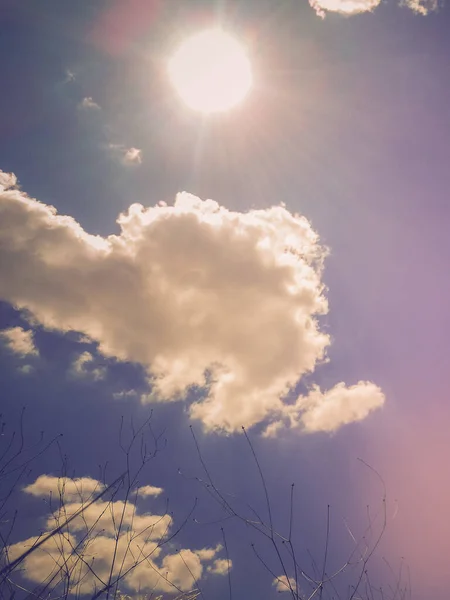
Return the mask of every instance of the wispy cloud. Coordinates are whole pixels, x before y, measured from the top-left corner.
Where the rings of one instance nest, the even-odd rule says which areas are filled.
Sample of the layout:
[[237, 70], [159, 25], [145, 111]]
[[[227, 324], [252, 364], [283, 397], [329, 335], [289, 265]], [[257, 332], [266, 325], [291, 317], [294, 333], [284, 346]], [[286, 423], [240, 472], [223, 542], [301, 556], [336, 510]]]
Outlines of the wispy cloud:
[[128, 390], [122, 390], [118, 392], [114, 392], [113, 394], [113, 398], [116, 399], [120, 399], [136, 397], [137, 395], [137, 391], [132, 389]]
[[92, 97], [86, 97], [78, 104], [79, 108], [89, 110], [97, 110], [101, 109], [100, 105], [94, 101]]
[[127, 147], [121, 144], [113, 144], [109, 144], [109, 148], [115, 156], [117, 156], [122, 164], [126, 166], [140, 165], [142, 162], [142, 150], [134, 147]]
[[66, 69], [66, 74], [65, 78], [64, 83], [70, 83], [76, 80], [76, 77], [75, 72], [70, 69]]
[[82, 353], [76, 358], [71, 367], [71, 371], [75, 376], [80, 377], [87, 378], [91, 378], [95, 380], [99, 380], [104, 379], [106, 375], [106, 371], [105, 367], [101, 367], [95, 366], [94, 359], [93, 355], [88, 351]]
[[[343, 383], [323, 393], [316, 389], [287, 409], [281, 398], [304, 375], [313, 371], [324, 360], [331, 337], [321, 330], [316, 317], [328, 311], [321, 270], [327, 253], [308, 220], [280, 206], [245, 213], [233, 212], [211, 200], [203, 201], [187, 193], [178, 194], [174, 206], [157, 205], [147, 209], [136, 203], [118, 218], [120, 234], [104, 237], [90, 235], [72, 218], [58, 216], [55, 210], [16, 189], [0, 193], [0, 241], [5, 259], [0, 265], [0, 293], [4, 300], [28, 309], [42, 325], [54, 328], [79, 330], [98, 342], [101, 354], [143, 364], [152, 378], [152, 391], [147, 400], [169, 401], [182, 398], [190, 385], [209, 386], [209, 395], [190, 406], [190, 416], [201, 421], [207, 430], [239, 431], [243, 424], [248, 427], [269, 419], [281, 430], [286, 420], [289, 426], [310, 431], [329, 431], [363, 418], [385, 401], [381, 390], [368, 382], [347, 388]], [[77, 359], [80, 373], [91, 366], [91, 354], [85, 352]]]
[[133, 164], [141, 164], [142, 162], [142, 150], [138, 149], [134, 147], [133, 147], [126, 149], [123, 156], [123, 160], [124, 164], [130, 165]]

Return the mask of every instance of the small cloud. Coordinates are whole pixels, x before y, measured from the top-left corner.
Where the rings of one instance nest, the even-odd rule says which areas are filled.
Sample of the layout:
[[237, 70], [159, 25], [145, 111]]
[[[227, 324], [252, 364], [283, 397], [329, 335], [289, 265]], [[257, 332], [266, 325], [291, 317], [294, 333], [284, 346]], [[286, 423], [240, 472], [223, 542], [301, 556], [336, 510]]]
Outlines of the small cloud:
[[136, 391], [131, 389], [132, 390], [121, 390], [123, 391], [113, 393], [113, 398], [119, 400], [121, 399], [134, 397], [138, 394], [137, 393]]
[[232, 567], [232, 561], [228, 559], [216, 559], [212, 565], [207, 567], [207, 571], [213, 574], [222, 575], [226, 575]]
[[42, 475], [37, 478], [35, 482], [27, 486], [22, 490], [26, 493], [36, 497], [46, 497], [50, 495], [55, 496], [63, 496], [68, 501], [74, 501], [89, 498], [96, 494], [102, 492], [105, 486], [101, 482], [89, 477], [74, 478], [62, 477], [57, 477], [50, 475]]
[[92, 344], [93, 342], [93, 341], [89, 336], [79, 333], [78, 332], [78, 337], [77, 342], [81, 344]]
[[135, 491], [137, 491], [137, 495], [141, 497], [156, 497], [158, 496], [164, 491], [163, 488], [148, 485], [146, 486], [140, 487]]
[[438, 0], [402, 0], [400, 3], [401, 6], [405, 6], [407, 7], [417, 14], [424, 16], [426, 16], [431, 12], [437, 11], [438, 7]]
[[333, 432], [345, 425], [363, 420], [372, 412], [383, 407], [385, 400], [385, 396], [381, 389], [372, 382], [361, 381], [352, 386], [346, 386], [342, 381], [329, 390], [322, 392], [318, 386], [314, 386], [307, 396], [300, 396], [294, 404], [284, 405], [282, 409], [278, 412], [280, 419], [270, 423], [263, 433], [263, 437], [274, 437], [286, 426], [292, 429], [300, 429], [308, 433], [317, 432]]
[[76, 77], [74, 72], [72, 70], [68, 69], [66, 71], [66, 76], [64, 82], [65, 83], [69, 83], [75, 81]]
[[215, 555], [223, 549], [223, 545], [219, 544], [214, 548], [204, 548], [196, 551], [197, 554], [202, 561], [206, 561], [211, 560], [215, 557]]
[[85, 97], [78, 105], [81, 109], [85, 109], [89, 110], [91, 109], [98, 110], [101, 108], [100, 105], [95, 102], [92, 98], [93, 97]]
[[18, 371], [23, 374], [25, 375], [29, 375], [30, 374], [34, 371], [34, 367], [31, 365], [27, 364], [20, 367], [19, 367]]
[[17, 183], [17, 179], [15, 175], [16, 174], [0, 171], [0, 192], [16, 187]]
[[281, 592], [290, 592], [292, 588], [294, 591], [296, 588], [296, 581], [293, 577], [288, 578], [284, 575], [282, 575], [275, 579], [274, 578], [272, 585], [275, 586], [276, 591]]
[[20, 327], [11, 327], [13, 328], [6, 329], [0, 332], [0, 336], [4, 339], [5, 343], [9, 350], [20, 357], [31, 356], [38, 356], [39, 352], [35, 346], [33, 338], [33, 334], [31, 330], [25, 330]]
[[93, 367], [94, 358], [91, 353], [86, 351], [86, 352], [81, 353], [72, 365], [72, 373], [79, 377], [87, 377], [92, 378], [95, 380], [100, 380], [105, 378], [106, 372], [105, 367]]
[[142, 150], [134, 147], [127, 148], [127, 147], [121, 144], [109, 144], [109, 148], [119, 159], [122, 164], [126, 166], [140, 165], [142, 162]]
[[124, 164], [130, 165], [133, 164], [141, 164], [142, 162], [142, 150], [138, 149], [134, 147], [130, 147], [132, 148], [127, 149], [124, 154], [123, 159]]
[[[309, 0], [311, 7], [315, 10], [317, 15], [324, 18], [328, 12], [338, 13], [342, 15], [349, 16], [370, 12], [374, 10], [381, 4], [381, 0]], [[417, 14], [425, 16], [438, 9], [438, 0], [400, 0], [399, 5], [408, 7]]]
[[372, 11], [380, 4], [381, 0], [310, 0], [311, 7], [315, 10], [317, 15], [324, 18], [327, 12], [334, 12], [349, 16]]
[[360, 421], [364, 419], [373, 411], [382, 407], [385, 402], [385, 397], [381, 389], [372, 382], [360, 381], [355, 385], [348, 387], [342, 382], [323, 394], [318, 386], [314, 387], [307, 398], [301, 419], [306, 432], [332, 432], [344, 425]]

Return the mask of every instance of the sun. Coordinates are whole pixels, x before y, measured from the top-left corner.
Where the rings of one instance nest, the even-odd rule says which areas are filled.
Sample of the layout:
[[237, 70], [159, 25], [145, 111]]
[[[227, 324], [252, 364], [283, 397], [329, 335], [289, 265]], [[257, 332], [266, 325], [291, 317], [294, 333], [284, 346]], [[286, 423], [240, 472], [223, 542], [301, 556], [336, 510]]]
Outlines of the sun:
[[181, 98], [190, 108], [200, 112], [209, 113], [229, 110], [243, 100], [252, 85], [252, 76], [250, 62], [242, 45], [233, 37], [221, 29], [209, 29], [196, 34], [182, 43], [169, 61], [169, 76], [177, 92]]

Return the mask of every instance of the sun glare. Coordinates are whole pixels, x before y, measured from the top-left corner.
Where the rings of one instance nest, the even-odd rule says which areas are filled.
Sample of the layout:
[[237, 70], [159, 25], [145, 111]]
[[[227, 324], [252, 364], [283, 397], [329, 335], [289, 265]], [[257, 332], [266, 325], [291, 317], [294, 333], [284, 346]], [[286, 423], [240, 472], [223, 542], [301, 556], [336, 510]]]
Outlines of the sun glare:
[[169, 62], [169, 76], [177, 92], [184, 102], [192, 109], [207, 113], [225, 111], [233, 107], [243, 100], [251, 86], [252, 80], [250, 62], [243, 48], [237, 40], [220, 29], [210, 29], [194, 35], [182, 43]]

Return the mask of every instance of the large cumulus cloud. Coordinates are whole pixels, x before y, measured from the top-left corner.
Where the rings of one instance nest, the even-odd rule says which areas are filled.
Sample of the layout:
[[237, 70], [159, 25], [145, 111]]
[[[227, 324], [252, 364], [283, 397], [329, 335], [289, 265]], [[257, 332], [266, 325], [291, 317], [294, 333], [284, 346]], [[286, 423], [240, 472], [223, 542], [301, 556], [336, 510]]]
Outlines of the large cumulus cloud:
[[[98, 341], [101, 353], [146, 365], [152, 380], [151, 400], [181, 399], [188, 386], [210, 384], [209, 397], [191, 405], [191, 417], [201, 420], [207, 429], [237, 430], [242, 425], [251, 426], [284, 410], [280, 397], [306, 373], [311, 372], [324, 357], [330, 338], [318, 327], [317, 316], [328, 312], [321, 275], [325, 252], [308, 220], [279, 206], [242, 213], [230, 211], [211, 200], [203, 201], [186, 193], [178, 194], [173, 207], [162, 204], [148, 208], [135, 204], [117, 218], [121, 234], [104, 237], [89, 235], [70, 217], [58, 215], [55, 209], [31, 198], [16, 187], [13, 175], [1, 174], [0, 184], [0, 245], [3, 258], [0, 264], [0, 294], [3, 299], [30, 312], [46, 327], [64, 331], [77, 330]], [[331, 430], [353, 419], [338, 414], [342, 404], [331, 394], [328, 402], [338, 402], [333, 410], [314, 411], [315, 429]], [[377, 392], [376, 401], [361, 393], [355, 419], [381, 405], [385, 398]], [[320, 414], [326, 415], [326, 426], [317, 425]], [[297, 408], [307, 411], [312, 409], [307, 403]]]

